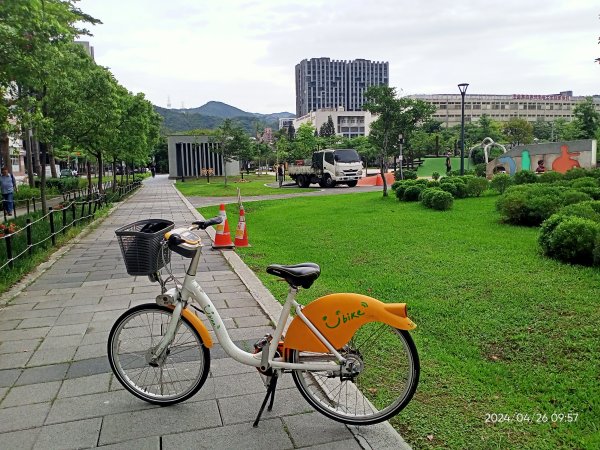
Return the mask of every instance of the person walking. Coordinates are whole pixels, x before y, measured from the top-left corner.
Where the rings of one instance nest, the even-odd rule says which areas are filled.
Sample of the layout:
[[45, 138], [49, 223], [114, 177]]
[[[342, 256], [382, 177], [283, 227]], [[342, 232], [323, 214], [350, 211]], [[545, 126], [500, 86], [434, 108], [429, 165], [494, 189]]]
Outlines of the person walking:
[[445, 165], [446, 163], [446, 172], [448, 176], [452, 169], [451, 160], [451, 154], [452, 153], [448, 152], [446, 158]]
[[0, 180], [2, 197], [3, 197], [3, 208], [8, 216], [12, 216], [14, 207], [14, 192], [17, 190], [16, 181], [12, 173], [9, 173], [7, 167], [2, 167], [1, 172]]
[[282, 164], [280, 164], [277, 169], [278, 180], [279, 184], [279, 188], [283, 187], [282, 186], [283, 181], [284, 177], [284, 165]]

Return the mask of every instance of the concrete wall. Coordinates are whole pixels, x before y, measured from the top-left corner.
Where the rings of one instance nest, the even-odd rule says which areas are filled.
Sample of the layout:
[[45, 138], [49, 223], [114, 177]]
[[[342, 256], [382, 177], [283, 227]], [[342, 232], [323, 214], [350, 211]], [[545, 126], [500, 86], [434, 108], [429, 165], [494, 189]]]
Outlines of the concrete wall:
[[168, 146], [169, 178], [179, 178], [183, 175], [184, 178], [196, 178], [204, 176], [203, 170], [212, 169], [215, 176], [223, 176], [226, 168], [227, 175], [235, 176], [240, 174], [239, 166], [239, 162], [236, 160], [224, 164], [222, 157], [217, 151], [219, 144], [211, 141], [208, 136], [176, 135], [168, 136]]

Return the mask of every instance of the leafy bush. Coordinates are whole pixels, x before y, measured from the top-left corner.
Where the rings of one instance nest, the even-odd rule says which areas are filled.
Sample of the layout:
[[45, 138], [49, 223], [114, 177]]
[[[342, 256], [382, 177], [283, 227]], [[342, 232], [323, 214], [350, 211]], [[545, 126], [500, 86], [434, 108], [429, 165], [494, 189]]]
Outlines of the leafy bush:
[[398, 181], [394, 183], [396, 186], [395, 190], [398, 200], [402, 200], [404, 195], [405, 190], [409, 187], [415, 185], [415, 180], [405, 180], [401, 181]]
[[536, 226], [556, 212], [563, 206], [563, 196], [567, 189], [562, 187], [557, 187], [545, 184], [528, 185], [514, 186], [508, 189], [504, 195], [497, 201], [496, 206], [502, 217], [503, 221], [514, 224], [532, 226]]
[[572, 187], [577, 189], [585, 187], [590, 187], [594, 188], [599, 186], [598, 180], [592, 177], [586, 176], [587, 177], [583, 177], [575, 179], [571, 184]]
[[451, 209], [453, 202], [453, 196], [449, 193], [438, 188], [429, 188], [422, 191], [421, 197], [423, 205], [429, 208], [442, 211]]
[[404, 192], [403, 198], [401, 198], [405, 201], [418, 201], [421, 193], [425, 188], [422, 184], [415, 184], [413, 185], [408, 187]]
[[456, 197], [458, 189], [457, 190], [456, 184], [447, 181], [445, 182], [441, 182], [440, 184], [440, 188], [445, 191], [449, 193], [454, 197]]
[[404, 179], [408, 180], [413, 179], [417, 179], [417, 172], [412, 170], [404, 170], [403, 173]]
[[14, 193], [14, 197], [15, 201], [17, 201], [34, 198], [40, 198], [40, 192], [39, 188], [33, 187], [33, 188], [28, 185], [19, 185], [18, 190]]
[[559, 214], [552, 217], [542, 228], [538, 241], [542, 247], [543, 252], [548, 256], [567, 262], [586, 265], [594, 265], [596, 252], [595, 247], [598, 241], [600, 234], [600, 224], [591, 220], [574, 216], [563, 216]]
[[396, 191], [398, 187], [399, 187], [402, 182], [403, 181], [395, 181], [391, 186], [392, 191]]
[[568, 205], [575, 204], [581, 202], [592, 200], [591, 196], [583, 192], [573, 189], [569, 189], [563, 193], [562, 198], [562, 205]]
[[548, 171], [550, 172], [545, 172], [539, 175], [538, 178], [538, 182], [543, 183], [554, 183], [558, 181], [560, 181], [564, 179], [564, 175], [562, 173], [554, 171]]
[[565, 216], [575, 216], [588, 219], [593, 220], [600, 223], [600, 201], [587, 201], [579, 203], [568, 205], [560, 209], [559, 214]]
[[480, 163], [482, 164], [477, 164], [474, 169], [475, 173], [477, 177], [485, 177], [486, 175], [486, 169], [487, 165], [484, 163]]
[[582, 178], [588, 176], [588, 171], [585, 169], [580, 167], [576, 167], [569, 170], [564, 174], [564, 178], [567, 180], [573, 180], [578, 178]]
[[436, 171], [435, 170], [432, 174], [432, 179], [436, 181], [440, 178], [440, 173]]
[[521, 170], [514, 175], [514, 184], [528, 184], [535, 183], [539, 180], [537, 180], [537, 176], [534, 172], [527, 170]]
[[508, 187], [512, 185], [512, 181], [511, 177], [507, 174], [496, 174], [491, 181], [491, 187], [497, 191], [502, 195]]
[[429, 180], [431, 181], [428, 181], [426, 186], [429, 188], [436, 187], [438, 187], [439, 189], [440, 183], [440, 182], [433, 180]]
[[484, 191], [488, 189], [489, 184], [487, 179], [479, 177], [474, 177], [468, 181], [466, 186], [467, 192], [469, 196], [479, 197]]
[[578, 190], [587, 194], [593, 199], [596, 200], [600, 200], [600, 187], [583, 187], [578, 189]]

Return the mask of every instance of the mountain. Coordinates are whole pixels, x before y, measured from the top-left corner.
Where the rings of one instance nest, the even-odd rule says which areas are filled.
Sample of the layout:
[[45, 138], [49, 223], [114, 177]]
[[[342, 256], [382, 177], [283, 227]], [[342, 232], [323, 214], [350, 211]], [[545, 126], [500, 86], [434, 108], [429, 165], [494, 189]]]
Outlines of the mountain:
[[238, 123], [250, 134], [254, 135], [257, 124], [260, 128], [269, 127], [277, 131], [279, 124], [279, 118], [296, 117], [292, 113], [284, 112], [265, 114], [247, 112], [235, 107], [221, 102], [214, 101], [210, 101], [200, 107], [184, 109], [170, 109], [154, 106], [155, 111], [163, 117], [163, 124], [167, 132], [176, 132], [187, 131], [195, 129], [212, 129], [216, 128], [227, 118], [231, 119]]

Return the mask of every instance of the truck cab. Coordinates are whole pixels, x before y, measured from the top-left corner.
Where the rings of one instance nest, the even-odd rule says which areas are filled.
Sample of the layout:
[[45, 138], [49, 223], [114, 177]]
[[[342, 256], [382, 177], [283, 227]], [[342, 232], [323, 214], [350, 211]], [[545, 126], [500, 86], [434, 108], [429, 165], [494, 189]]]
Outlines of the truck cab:
[[351, 187], [356, 186], [358, 181], [362, 176], [363, 165], [357, 152], [353, 149], [326, 149], [313, 153], [310, 166], [291, 166], [288, 171], [290, 175], [297, 183], [300, 187], [307, 187], [312, 183], [317, 183], [322, 187], [327, 188], [331, 188], [338, 184], [345, 184]]

